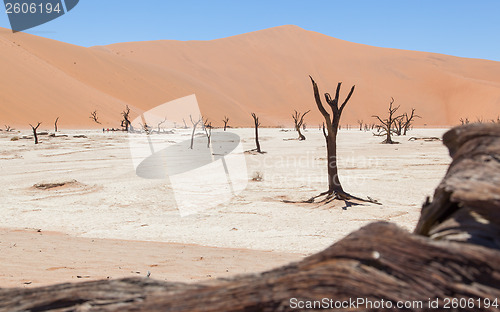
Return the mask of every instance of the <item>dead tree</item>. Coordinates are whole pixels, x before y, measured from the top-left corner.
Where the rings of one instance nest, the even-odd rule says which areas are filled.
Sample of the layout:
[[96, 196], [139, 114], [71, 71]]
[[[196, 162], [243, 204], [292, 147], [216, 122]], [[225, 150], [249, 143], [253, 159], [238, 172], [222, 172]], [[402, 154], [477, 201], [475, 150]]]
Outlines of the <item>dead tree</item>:
[[254, 120], [255, 131], [255, 135], [256, 149], [253, 149], [259, 153], [262, 153], [259, 141], [258, 132], [258, 127], [262, 124], [259, 122], [259, 118], [258, 118], [255, 113], [251, 113], [252, 116]]
[[41, 123], [42, 122], [38, 122], [36, 126], [33, 126], [31, 123], [30, 125], [33, 131], [35, 144], [38, 144], [38, 141], [37, 130]]
[[[195, 122], [192, 118], [191, 114], [190, 117], [190, 119], [193, 126], [192, 134], [191, 139], [190, 149], [193, 149], [194, 139], [195, 131], [198, 124], [202, 121], [201, 117]], [[184, 119], [183, 120], [184, 122]]]
[[187, 129], [188, 127], [184, 118], [182, 120], [184, 124], [184, 129]]
[[396, 135], [401, 136], [403, 132], [404, 124], [404, 116], [406, 113], [402, 115], [395, 119], [394, 123], [395, 133]]
[[127, 104], [125, 109], [121, 114], [123, 118], [121, 122], [121, 127], [124, 128], [124, 131], [128, 132], [131, 124], [130, 117], [130, 109]]
[[224, 124], [224, 131], [226, 131], [226, 129], [228, 125], [228, 123], [229, 119], [226, 115], [223, 120]]
[[148, 135], [150, 135], [152, 132], [152, 127], [150, 127], [147, 123], [141, 124], [143, 123], [139, 123], [139, 124], [144, 132]]
[[470, 123], [469, 119], [468, 118], [462, 119], [464, 118], [460, 118], [461, 125], [465, 125]]
[[295, 109], [294, 114], [292, 114], [293, 121], [294, 119], [295, 128], [298, 133], [299, 137], [297, 138], [300, 140], [306, 140], [305, 136], [302, 134], [300, 129], [303, 125], [304, 121], [304, 117], [308, 112], [309, 114], [310, 110], [302, 114], [299, 111], [298, 113]]
[[8, 125], [5, 125], [6, 131], [6, 132], [10, 132], [15, 130], [15, 129]]
[[158, 131], [158, 135], [160, 132], [160, 126], [167, 121], [167, 120], [166, 116], [163, 121], [159, 122], [157, 125]]
[[213, 127], [212, 126], [211, 122], [208, 121], [208, 117], [204, 122], [204, 130], [207, 137], [207, 148], [211, 147], [210, 146], [211, 140], [211, 132]]
[[60, 117], [57, 117], [54, 124], [55, 132], [59, 131], [58, 130], [58, 126], [57, 125], [59, 118]]
[[397, 144], [398, 142], [393, 141], [391, 137], [391, 136], [395, 131], [393, 127], [396, 121], [404, 115], [401, 115], [394, 117], [394, 115], [399, 108], [401, 106], [393, 107], [394, 100], [391, 96], [391, 100], [388, 112], [389, 112], [388, 118], [383, 120], [378, 116], [376, 115], [371, 116], [378, 119], [380, 123], [379, 125], [381, 129], [382, 130], [380, 135], [382, 136], [386, 135], [386, 139], [381, 143], [388, 144]]
[[406, 135], [408, 130], [409, 130], [412, 125], [413, 119], [416, 118], [421, 118], [421, 117], [415, 114], [415, 110], [416, 109], [412, 108], [410, 116], [408, 118], [408, 114], [406, 112], [404, 115], [403, 135]]
[[363, 129], [363, 122], [364, 124], [363, 120], [359, 120], [357, 121], [359, 125], [359, 130], [362, 131]]
[[91, 111], [91, 115], [92, 116], [88, 117], [98, 124], [102, 124], [101, 123], [98, 119], [97, 112], [96, 110], [92, 112]]
[[[337, 199], [346, 201], [351, 199], [355, 199], [363, 201], [367, 201], [351, 195], [345, 192], [342, 187], [338, 174], [337, 157], [337, 144], [336, 140], [339, 127], [339, 123], [343, 110], [350, 99], [355, 89], [355, 86], [352, 87], [348, 95], [342, 104], [339, 107], [339, 99], [341, 86], [342, 82], [338, 82], [335, 97], [333, 100], [328, 92], [324, 94], [326, 100], [332, 111], [332, 115], [329, 114], [322, 104], [318, 87], [316, 83], [310, 75], [313, 88], [315, 101], [319, 110], [325, 119], [325, 123], [323, 125], [323, 133], [326, 141], [327, 153], [328, 186], [328, 190], [308, 200], [307, 202], [314, 202], [316, 198], [326, 195], [325, 199], [323, 201], [327, 203], [333, 200]], [[368, 200], [374, 202], [376, 201]]]

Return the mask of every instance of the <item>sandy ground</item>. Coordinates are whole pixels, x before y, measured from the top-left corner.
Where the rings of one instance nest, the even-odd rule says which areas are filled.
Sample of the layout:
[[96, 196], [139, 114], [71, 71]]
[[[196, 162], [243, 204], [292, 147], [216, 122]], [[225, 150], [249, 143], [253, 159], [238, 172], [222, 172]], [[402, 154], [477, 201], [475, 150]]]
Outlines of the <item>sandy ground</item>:
[[[421, 204], [432, 192], [444, 175], [451, 159], [441, 141], [408, 141], [410, 137], [441, 137], [445, 129], [419, 129], [411, 131], [407, 137], [396, 137], [397, 145], [382, 145], [382, 138], [360, 130], [341, 130], [338, 136], [340, 176], [345, 190], [360, 197], [370, 197], [380, 201], [382, 205], [371, 204], [346, 206], [342, 201], [334, 205], [286, 203], [282, 200], [305, 200], [326, 190], [326, 167], [324, 138], [318, 129], [309, 129], [306, 133], [307, 141], [297, 142], [295, 132], [276, 129], [260, 129], [261, 144], [265, 154], [239, 153], [246, 161], [248, 180], [244, 190], [224, 203], [211, 207], [209, 201], [201, 212], [181, 217], [174, 196], [177, 186], [168, 179], [149, 180], [138, 177], [135, 172], [129, 147], [129, 136], [122, 133], [105, 133], [93, 131], [63, 131], [68, 137], [50, 138], [42, 135], [40, 144], [36, 146], [29, 140], [10, 141], [13, 136], [30, 135], [27, 131], [20, 134], [0, 132], [0, 210], [2, 214], [0, 221], [0, 256], [3, 269], [0, 280], [0, 287], [45, 284], [55, 282], [85, 280], [76, 275], [98, 278], [145, 275], [149, 269], [155, 278], [185, 281], [265, 270], [322, 250], [347, 234], [370, 222], [381, 220], [393, 222], [411, 231], [418, 220]], [[241, 139], [244, 151], [254, 148], [253, 129], [232, 129]], [[48, 189], [35, 188], [34, 184], [68, 182], [65, 186]], [[166, 134], [160, 136], [174, 142], [186, 134], [178, 130], [170, 137]], [[85, 134], [87, 138], [74, 138], [75, 134]], [[256, 175], [262, 176], [262, 181], [252, 181]]]
[[207, 247], [193, 245], [101, 239], [79, 238], [60, 233], [31, 230], [0, 229], [0, 261], [2, 268], [0, 275], [0, 287], [34, 287], [58, 283], [129, 277], [146, 276], [150, 272], [150, 278], [169, 281], [192, 282], [232, 276], [267, 270], [301, 259], [302, 255], [250, 250]]

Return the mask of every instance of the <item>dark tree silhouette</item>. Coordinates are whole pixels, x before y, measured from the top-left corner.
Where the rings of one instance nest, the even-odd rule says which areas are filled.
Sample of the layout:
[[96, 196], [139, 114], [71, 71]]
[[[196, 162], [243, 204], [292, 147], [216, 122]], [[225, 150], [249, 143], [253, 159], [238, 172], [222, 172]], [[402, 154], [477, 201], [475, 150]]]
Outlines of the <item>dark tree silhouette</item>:
[[397, 144], [398, 142], [393, 141], [391, 135], [396, 132], [393, 128], [396, 121], [404, 115], [401, 115], [394, 117], [394, 115], [399, 108], [401, 106], [393, 107], [394, 100], [391, 96], [391, 100], [388, 112], [389, 112], [388, 117], [389, 118], [382, 120], [378, 115], [374, 115], [371, 117], [377, 118], [380, 122], [379, 126], [382, 132], [379, 136], [386, 136], [386, 139], [381, 143], [388, 144]]
[[258, 132], [258, 127], [262, 124], [259, 122], [259, 118], [258, 118], [255, 113], [251, 113], [252, 116], [254, 120], [255, 131], [255, 135], [256, 149], [253, 149], [259, 153], [262, 153], [259, 141]]
[[293, 121], [294, 119], [295, 128], [298, 133], [299, 137], [297, 138], [300, 140], [306, 140], [305, 136], [301, 133], [301, 130], [300, 130], [304, 122], [304, 117], [308, 112], [309, 114], [310, 110], [302, 114], [299, 111], [298, 113], [295, 109], [294, 114], [292, 114]]
[[102, 124], [101, 123], [98, 119], [97, 112], [96, 110], [92, 112], [91, 111], [91, 115], [92, 116], [88, 117], [98, 124]]
[[406, 113], [402, 115], [395, 119], [394, 124], [394, 130], [396, 135], [401, 136], [403, 131], [404, 125], [404, 117]]
[[408, 130], [411, 128], [412, 124], [414, 118], [421, 118], [421, 117], [415, 114], [415, 110], [413, 107], [412, 109], [409, 117], [407, 113], [404, 114], [403, 136], [404, 135], [406, 135]]
[[223, 120], [224, 124], [224, 130], [225, 132], [228, 124], [229, 119], [226, 115]]
[[191, 139], [190, 149], [193, 149], [194, 139], [195, 131], [197, 126], [202, 120], [201, 116], [196, 122], [193, 120], [191, 115], [190, 114], [190, 119], [193, 126], [192, 134]]
[[125, 109], [121, 114], [123, 118], [121, 122], [121, 127], [125, 129], [126, 130], [123, 130], [128, 132], [131, 124], [130, 117], [130, 109], [127, 104]]
[[60, 117], [57, 117], [54, 124], [55, 130], [56, 133], [58, 130], [58, 126], [57, 125], [59, 118]]
[[33, 126], [31, 123], [30, 125], [33, 131], [35, 144], [38, 144], [38, 141], [37, 130], [41, 123], [42, 122], [38, 122], [36, 126]]
[[321, 100], [318, 86], [311, 76], [309, 76], [312, 82], [315, 101], [318, 108], [325, 120], [323, 127], [323, 133], [326, 141], [327, 151], [328, 181], [328, 190], [310, 199], [309, 202], [313, 202], [318, 197], [326, 195], [325, 201], [328, 202], [335, 199], [344, 200], [348, 200], [354, 197], [344, 191], [341, 184], [338, 174], [337, 159], [337, 144], [336, 140], [339, 127], [339, 122], [344, 109], [351, 97], [355, 89], [355, 86], [352, 87], [348, 95], [342, 104], [339, 107], [339, 99], [341, 86], [342, 82], [338, 82], [335, 97], [333, 100], [328, 92], [324, 94], [326, 102], [330, 107], [332, 112], [331, 116], [324, 107]]
[[207, 117], [204, 122], [204, 130], [207, 137], [207, 148], [209, 148], [211, 143], [211, 132], [213, 127], [212, 126], [211, 121], [210, 123]]
[[461, 125], [469, 124], [470, 122], [468, 118], [462, 119], [464, 118], [460, 118]]

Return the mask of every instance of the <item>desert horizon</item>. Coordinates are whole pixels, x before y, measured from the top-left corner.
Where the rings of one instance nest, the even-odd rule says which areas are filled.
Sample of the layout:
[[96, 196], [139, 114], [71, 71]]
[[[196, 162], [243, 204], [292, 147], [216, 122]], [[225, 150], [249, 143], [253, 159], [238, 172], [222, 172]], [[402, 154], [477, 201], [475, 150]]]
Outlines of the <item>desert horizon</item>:
[[[342, 118], [342, 124], [355, 126], [359, 119], [368, 124], [377, 122], [372, 116], [383, 114], [392, 97], [397, 105], [401, 105], [401, 112], [408, 112], [413, 108], [424, 118], [415, 121], [415, 127], [447, 127], [460, 124], [460, 119], [489, 121], [498, 117], [500, 78], [497, 74], [500, 70], [500, 62], [450, 56], [431, 53], [373, 47], [340, 40], [295, 26], [287, 25], [211, 41], [171, 41], [167, 40], [123, 43], [86, 48], [22, 33], [13, 34], [7, 29], [0, 30], [3, 75], [1, 81], [0, 124], [29, 130], [29, 123], [41, 122], [46, 128], [60, 116], [60, 127], [70, 129], [120, 128], [120, 114], [128, 104], [134, 117], [160, 105], [193, 94], [197, 96], [201, 113], [216, 126], [221, 126], [223, 117], [228, 116], [233, 127], [252, 127], [251, 112], [257, 112], [264, 127], [293, 126], [290, 116], [294, 110], [303, 111], [310, 110], [308, 125], [313, 128], [323, 121], [315, 107], [308, 75], [313, 76], [318, 81], [320, 92], [332, 92], [338, 82], [343, 82], [342, 96], [352, 85], [356, 85], [351, 107]], [[97, 111], [102, 125], [95, 124], [89, 118], [92, 111]], [[482, 106], [473, 105], [478, 100]]]

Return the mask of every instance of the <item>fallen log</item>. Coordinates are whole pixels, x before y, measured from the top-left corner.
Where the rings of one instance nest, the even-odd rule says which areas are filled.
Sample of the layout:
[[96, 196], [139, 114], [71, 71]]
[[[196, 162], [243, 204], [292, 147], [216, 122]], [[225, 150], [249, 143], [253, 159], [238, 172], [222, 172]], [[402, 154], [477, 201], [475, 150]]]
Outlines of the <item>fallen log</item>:
[[371, 224], [351, 234], [325, 250], [301, 261], [265, 273], [218, 280], [209, 283], [197, 284], [167, 283], [145, 278], [113, 280], [58, 285], [31, 289], [0, 289], [0, 311], [286, 311], [325, 307], [341, 311], [383, 311], [404, 309], [410, 311], [498, 311], [500, 306], [499, 202], [500, 194], [500, 125], [469, 125], [453, 129], [445, 134], [443, 141], [450, 150], [453, 161], [445, 177], [436, 190], [433, 201], [425, 203], [415, 233], [410, 233], [392, 224], [381, 222]]

